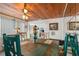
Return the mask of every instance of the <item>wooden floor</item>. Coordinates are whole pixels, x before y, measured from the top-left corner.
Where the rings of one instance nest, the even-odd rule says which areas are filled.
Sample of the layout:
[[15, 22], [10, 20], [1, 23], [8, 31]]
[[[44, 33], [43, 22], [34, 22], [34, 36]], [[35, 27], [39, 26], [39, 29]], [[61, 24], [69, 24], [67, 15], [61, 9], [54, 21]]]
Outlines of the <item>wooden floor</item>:
[[21, 46], [22, 54], [25, 56], [58, 56], [59, 49], [58, 45], [58, 41], [52, 40], [48, 40], [49, 41], [51, 42], [47, 43], [47, 40], [43, 40], [38, 40], [36, 44], [33, 43], [33, 41], [27, 41], [29, 42]]
[[[51, 40], [41, 39], [42, 40], [38, 40], [36, 44], [33, 43], [33, 40], [27, 40], [22, 43], [24, 44], [21, 44], [21, 51], [24, 56], [59, 56], [58, 52], [59, 54], [59, 43], [58, 45], [59, 42], [55, 40]], [[0, 52], [0, 56], [5, 56], [4, 52], [2, 52], [1, 54]], [[49, 43], [48, 44], [48, 42], [49, 42]]]

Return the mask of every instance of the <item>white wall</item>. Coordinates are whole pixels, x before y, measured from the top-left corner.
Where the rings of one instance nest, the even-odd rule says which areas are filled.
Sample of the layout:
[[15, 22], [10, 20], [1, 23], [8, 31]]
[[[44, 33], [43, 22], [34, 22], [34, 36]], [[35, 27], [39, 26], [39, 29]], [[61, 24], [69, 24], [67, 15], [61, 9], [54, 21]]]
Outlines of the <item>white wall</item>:
[[[76, 16], [76, 20], [74, 15], [74, 18], [72, 15], [71, 17], [67, 17], [59, 18], [52, 19], [48, 19], [40, 20], [42, 19], [33, 21], [28, 22], [28, 26], [29, 25], [28, 27], [33, 27], [31, 26], [36, 25], [39, 27], [43, 27], [46, 33], [47, 32], [49, 36], [49, 38], [55, 39], [64, 40], [65, 34], [66, 33], [68, 32], [73, 33], [74, 31], [67, 30], [69, 29], [67, 27], [69, 26], [67, 24], [69, 21], [79, 21], [79, 16]], [[58, 23], [58, 30], [49, 30], [49, 23]], [[31, 30], [27, 29], [29, 30], [28, 33], [28, 38], [30, 38], [29, 34], [32, 33], [32, 28]], [[55, 35], [51, 35], [52, 32], [55, 32]], [[79, 31], [77, 31], [75, 32], [79, 33]], [[70, 19], [71, 19], [72, 20], [70, 20]]]
[[[58, 18], [54, 19], [50, 19], [44, 20], [30, 21], [28, 24], [30, 25], [28, 26], [33, 25], [37, 25], [40, 29], [41, 27], [44, 28], [45, 32], [48, 33], [48, 37], [49, 35], [48, 39], [49, 38], [53, 39], [51, 38], [56, 39], [63, 40], [63, 36], [62, 38], [63, 34], [62, 36], [63, 32], [62, 30], [63, 28], [63, 22], [62, 18]], [[58, 23], [58, 28], [59, 26], [58, 30], [49, 30], [49, 23]], [[51, 32], [55, 32], [55, 35], [51, 35]], [[29, 33], [32, 33], [32, 30], [30, 30]], [[61, 36], [60, 34], [61, 32]]]
[[1, 36], [1, 15], [0, 17], [0, 38]]
[[[38, 20], [38, 21], [31, 21], [31, 22], [28, 22], [28, 29], [29, 31], [28, 31], [28, 34], [32, 34], [32, 28], [33, 28], [33, 25], [37, 25], [40, 28], [43, 27], [45, 29], [45, 32], [48, 32], [48, 26], [46, 24], [48, 24], [48, 22], [47, 21], [41, 21], [41, 20]], [[30, 36], [28, 35], [28, 38], [30, 38]], [[46, 25], [46, 26], [45, 26]]]

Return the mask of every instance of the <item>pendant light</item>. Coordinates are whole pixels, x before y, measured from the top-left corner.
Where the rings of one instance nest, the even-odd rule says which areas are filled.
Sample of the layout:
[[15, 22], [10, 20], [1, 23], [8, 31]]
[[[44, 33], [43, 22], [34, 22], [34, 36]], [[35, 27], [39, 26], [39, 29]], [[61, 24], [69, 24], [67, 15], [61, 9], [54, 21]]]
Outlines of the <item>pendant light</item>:
[[22, 18], [25, 20], [29, 19], [28, 18], [27, 14], [28, 12], [28, 10], [26, 8], [26, 3], [24, 3], [23, 14]]

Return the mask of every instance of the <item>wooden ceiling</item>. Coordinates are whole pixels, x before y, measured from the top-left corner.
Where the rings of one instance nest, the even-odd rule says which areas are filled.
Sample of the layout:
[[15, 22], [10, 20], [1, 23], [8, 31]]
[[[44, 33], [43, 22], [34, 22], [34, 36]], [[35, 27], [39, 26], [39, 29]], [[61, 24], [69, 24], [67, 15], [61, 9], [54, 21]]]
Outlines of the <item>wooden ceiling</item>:
[[[31, 20], [44, 19], [56, 18], [63, 17], [63, 13], [66, 5], [66, 3], [26, 3], [26, 8], [28, 11], [27, 16], [28, 14], [29, 19], [26, 20]], [[71, 3], [70, 2], [67, 6], [66, 13], [65, 11], [65, 16], [69, 16], [74, 15], [78, 13], [79, 13], [79, 4]], [[15, 4], [11, 3], [12, 4], [5, 4], [12, 8], [18, 11], [21, 15], [19, 18], [22, 18], [23, 12], [24, 11], [22, 11], [24, 7], [24, 3], [13, 3]]]

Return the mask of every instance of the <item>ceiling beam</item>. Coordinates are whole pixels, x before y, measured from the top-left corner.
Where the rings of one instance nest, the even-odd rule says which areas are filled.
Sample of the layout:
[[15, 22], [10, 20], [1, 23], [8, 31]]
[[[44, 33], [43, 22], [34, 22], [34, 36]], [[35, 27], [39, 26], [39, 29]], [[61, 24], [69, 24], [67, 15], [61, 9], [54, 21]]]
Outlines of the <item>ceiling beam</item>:
[[63, 13], [63, 18], [65, 16], [66, 8], [67, 10], [68, 3], [66, 3]]
[[18, 19], [23, 20], [23, 19], [13, 16], [0, 12], [0, 14], [11, 17]]

